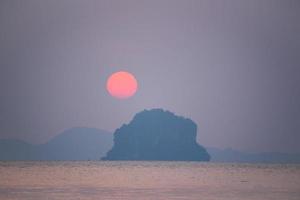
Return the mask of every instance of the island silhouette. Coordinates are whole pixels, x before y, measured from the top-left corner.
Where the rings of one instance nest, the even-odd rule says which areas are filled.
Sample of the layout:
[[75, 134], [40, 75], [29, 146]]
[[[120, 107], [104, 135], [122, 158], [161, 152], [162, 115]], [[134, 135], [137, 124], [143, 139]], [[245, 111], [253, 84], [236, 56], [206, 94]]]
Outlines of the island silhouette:
[[[139, 145], [145, 145], [139, 153], [141, 154], [142, 150], [151, 152], [146, 154], [152, 154], [151, 157], [154, 161], [154, 154], [160, 154], [162, 151], [162, 155], [158, 155], [159, 159], [155, 157], [156, 160], [188, 160], [199, 159], [199, 152], [203, 152], [207, 151], [211, 162], [229, 162], [252, 163], [300, 163], [300, 154], [294, 153], [267, 152], [253, 153], [245, 152], [230, 148], [222, 149], [213, 147], [205, 146], [205, 149], [196, 143], [196, 126], [191, 120], [176, 116], [171, 112], [160, 109], [140, 112], [134, 117], [139, 121], [134, 123], [130, 122], [127, 126], [134, 126], [130, 128], [126, 128], [125, 134], [123, 135], [124, 129], [121, 136], [115, 136], [115, 141], [122, 140], [132, 140], [136, 142], [145, 141]], [[128, 153], [132, 153], [132, 146], [127, 149], [127, 146], [120, 147], [116, 142], [113, 149], [113, 135], [111, 132], [95, 128], [79, 127], [75, 127], [58, 134], [47, 142], [42, 144], [33, 144], [25, 142], [21, 140], [13, 139], [0, 139], [0, 161], [15, 160], [55, 160], [68, 161], [72, 160], [85, 161], [91, 160], [95, 161], [101, 158], [104, 160], [116, 160], [120, 158], [115, 156], [117, 151], [123, 151]], [[161, 122], [171, 121], [160, 125], [164, 128], [158, 128], [154, 123], [158, 124], [158, 119]], [[128, 133], [134, 130], [138, 134], [140, 138], [135, 137]], [[172, 152], [177, 152], [178, 157], [174, 158], [175, 154], [171, 156]], [[151, 135], [142, 136], [146, 133], [150, 134], [150, 132], [156, 132]], [[129, 160], [128, 154], [126, 159], [124, 157], [119, 160]], [[151, 146], [149, 142], [155, 143], [155, 148]], [[150, 155], [146, 158], [151, 160]], [[172, 126], [168, 123], [174, 122]], [[118, 139], [123, 136], [125, 139]], [[158, 135], [163, 133], [163, 137]], [[123, 141], [121, 145], [127, 143]], [[140, 160], [146, 159], [139, 157]], [[152, 140], [156, 137], [155, 142]], [[134, 160], [131, 155], [130, 159]], [[121, 130], [116, 130], [120, 133]], [[137, 156], [137, 151], [134, 155]], [[148, 142], [143, 140], [149, 140]], [[153, 118], [155, 119], [147, 120]]]
[[209, 161], [210, 157], [205, 148], [200, 145], [196, 142], [197, 130], [197, 124], [190, 119], [175, 115], [175, 114], [169, 111], [165, 111], [162, 109], [152, 109], [150, 110], [145, 110], [136, 114], [130, 123], [122, 125], [121, 127], [114, 132], [114, 144], [112, 148], [101, 160], [156, 160], [179, 161]]

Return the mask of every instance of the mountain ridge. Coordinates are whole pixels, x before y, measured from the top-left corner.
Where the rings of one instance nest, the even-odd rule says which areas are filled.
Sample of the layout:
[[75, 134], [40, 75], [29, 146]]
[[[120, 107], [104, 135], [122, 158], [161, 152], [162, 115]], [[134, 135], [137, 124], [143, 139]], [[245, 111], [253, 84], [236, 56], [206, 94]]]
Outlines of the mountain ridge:
[[98, 160], [104, 155], [106, 151], [112, 144], [112, 136], [110, 132], [95, 128], [75, 127], [64, 131], [51, 139], [47, 142], [42, 144], [31, 144], [21, 140], [15, 139], [0, 139], [0, 160]]
[[[42, 144], [32, 144], [22, 140], [18, 139], [0, 139], [0, 160], [4, 161], [8, 160], [98, 160], [106, 154], [112, 146], [113, 138], [113, 134], [107, 131], [95, 128], [75, 127], [64, 131], [51, 139], [47, 142]], [[62, 134], [76, 129], [80, 130], [81, 136], [78, 140], [81, 141], [81, 137], [82, 138], [90, 137], [89, 130], [94, 130], [96, 135], [97, 129], [100, 135], [105, 134], [104, 136], [107, 140], [102, 139], [90, 145], [93, 146], [91, 153], [86, 154], [79, 157], [70, 156], [70, 157], [59, 158], [55, 158], [55, 155], [50, 157], [41, 152], [41, 146], [50, 143], [56, 139], [60, 139]], [[237, 150], [229, 148], [224, 149], [213, 147], [204, 146], [211, 156], [210, 162], [218, 162], [225, 163], [229, 162], [242, 163], [300, 163], [300, 154], [298, 153], [267, 152], [253, 153]], [[76, 146], [79, 151], [86, 148], [79, 148], [82, 146]], [[59, 151], [53, 155], [60, 153]], [[66, 146], [66, 143], [61, 144]], [[95, 140], [97, 138], [91, 137]]]

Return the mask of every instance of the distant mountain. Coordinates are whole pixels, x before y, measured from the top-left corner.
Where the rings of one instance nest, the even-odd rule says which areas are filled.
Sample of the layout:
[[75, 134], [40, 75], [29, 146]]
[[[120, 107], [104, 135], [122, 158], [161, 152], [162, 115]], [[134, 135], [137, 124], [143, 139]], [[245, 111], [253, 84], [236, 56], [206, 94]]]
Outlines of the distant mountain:
[[[0, 139], [0, 160], [99, 160], [112, 148], [113, 140], [113, 134], [102, 130], [91, 128], [72, 128], [61, 133], [45, 144], [37, 145], [30, 144], [20, 140]], [[249, 163], [300, 163], [300, 154], [276, 153], [272, 152], [266, 153], [251, 153], [243, 152], [231, 149], [224, 149], [209, 147], [205, 147], [210, 156], [211, 162], [226, 162]]]
[[37, 155], [39, 152], [35, 146], [27, 143], [23, 141], [19, 140], [3, 139], [1, 139], [0, 142], [0, 160], [36, 160]]
[[136, 114], [130, 123], [123, 126], [115, 131], [114, 136], [114, 146], [102, 160], [158, 160], [181, 161], [209, 161], [210, 157], [206, 150], [196, 142], [197, 126], [192, 120], [183, 117], [177, 116], [171, 112], [160, 109], [154, 109], [150, 110], [145, 110]]
[[206, 147], [206, 148], [208, 152], [211, 156], [211, 161], [214, 162], [228, 162], [249, 163], [300, 163], [300, 154], [281, 153], [275, 152], [255, 153], [251, 153], [243, 152], [231, 149], [232, 148], [222, 149], [210, 147]]
[[102, 130], [91, 128], [73, 128], [68, 130], [67, 130], [55, 137], [47, 143], [39, 145], [28, 144], [28, 143], [18, 140], [14, 140], [4, 139], [0, 140], [0, 160], [98, 160], [105, 155], [108, 149], [110, 149], [112, 145], [112, 134], [108, 132]]

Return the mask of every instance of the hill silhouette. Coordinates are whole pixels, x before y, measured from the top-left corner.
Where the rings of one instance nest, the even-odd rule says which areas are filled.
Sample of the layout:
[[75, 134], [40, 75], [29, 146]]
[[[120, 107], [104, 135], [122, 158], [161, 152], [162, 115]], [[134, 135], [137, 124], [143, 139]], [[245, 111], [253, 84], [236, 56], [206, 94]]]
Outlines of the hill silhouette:
[[60, 134], [55, 137], [48, 142], [44, 144], [36, 145], [30, 144], [20, 140], [4, 139], [0, 140], [0, 160], [99, 160], [112, 145], [112, 134], [108, 132], [101, 130], [93, 128], [73, 128], [67, 130]]
[[133, 119], [129, 124], [125, 124], [114, 132], [114, 146], [102, 160], [161, 160], [184, 161], [209, 161], [210, 157], [206, 150], [196, 142], [197, 126], [192, 120], [183, 117], [177, 116], [171, 112], [160, 109], [154, 109], [150, 110], [145, 110], [135, 115]]
[[[0, 160], [66, 160], [64, 161], [73, 160], [98, 160], [102, 157], [112, 148], [113, 140], [113, 134], [106, 131], [93, 128], [73, 128], [67, 130], [53, 138], [47, 143], [38, 145], [30, 144], [20, 140], [8, 139], [0, 139]], [[255, 153], [242, 152], [232, 149], [224, 149], [209, 147], [205, 147], [210, 156], [212, 162], [227, 162], [250, 163], [300, 163], [300, 154], [282, 153], [277, 152]]]

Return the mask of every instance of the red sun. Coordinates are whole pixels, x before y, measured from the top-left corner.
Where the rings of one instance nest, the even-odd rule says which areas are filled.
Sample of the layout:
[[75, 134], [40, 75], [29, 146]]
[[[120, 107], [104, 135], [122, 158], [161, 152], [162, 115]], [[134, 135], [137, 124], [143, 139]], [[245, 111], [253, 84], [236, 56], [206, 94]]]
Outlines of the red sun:
[[119, 71], [119, 72], [114, 73], [108, 78], [107, 82], [106, 87], [109, 93], [114, 97], [122, 99], [128, 98], [132, 96], [136, 93], [137, 89], [138, 86], [137, 81], [133, 75], [131, 73], [123, 71]]

